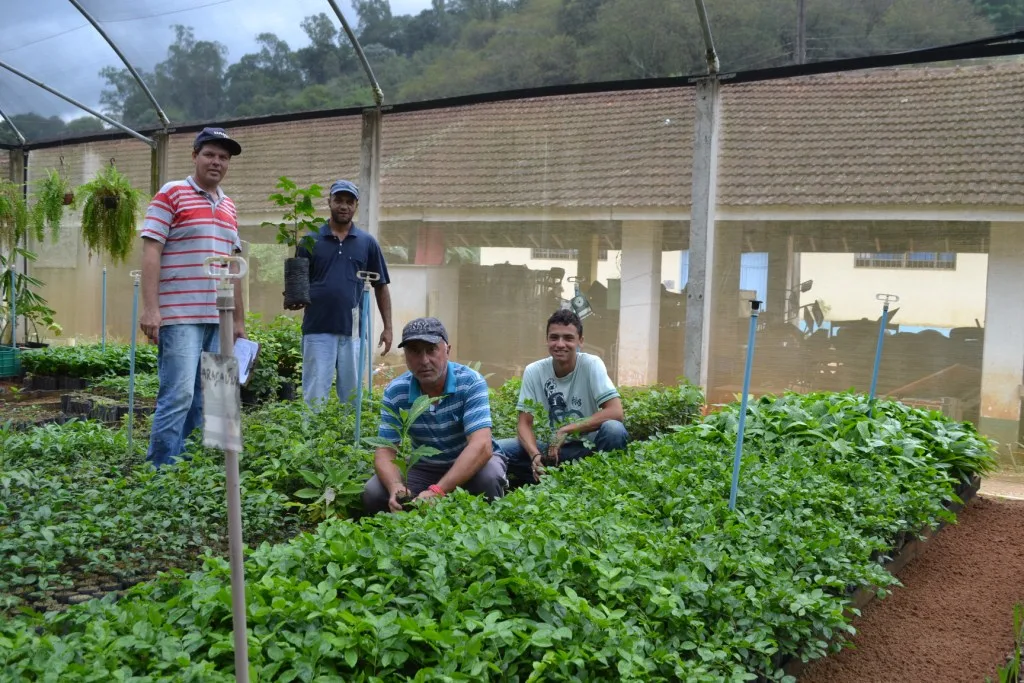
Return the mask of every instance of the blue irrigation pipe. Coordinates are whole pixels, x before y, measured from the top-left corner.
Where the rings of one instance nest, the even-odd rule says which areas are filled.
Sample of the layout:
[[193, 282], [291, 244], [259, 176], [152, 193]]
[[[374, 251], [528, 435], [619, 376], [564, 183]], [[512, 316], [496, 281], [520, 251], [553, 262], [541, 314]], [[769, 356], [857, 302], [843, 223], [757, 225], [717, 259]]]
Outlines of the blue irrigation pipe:
[[733, 466], [732, 479], [729, 502], [729, 510], [735, 510], [738, 487], [748, 399], [754, 352], [756, 330], [759, 310], [762, 301], [750, 300], [751, 310], [746, 361], [737, 437]]
[[102, 273], [101, 313], [101, 349], [105, 352], [106, 344], [107, 303], [107, 269], [104, 265]]
[[873, 417], [873, 406], [876, 394], [877, 383], [880, 367], [880, 363], [884, 341], [884, 335], [888, 320], [888, 315], [890, 303], [898, 302], [899, 297], [892, 294], [877, 294], [875, 298], [883, 302], [882, 315], [880, 319], [879, 329], [869, 394], [869, 404], [871, 413]]
[[135, 366], [138, 322], [138, 305], [141, 271], [132, 271], [133, 283], [133, 298], [132, 321], [129, 366], [129, 396], [128, 400], [129, 410], [129, 417], [127, 431], [129, 455], [134, 455], [133, 442], [134, 407], [135, 375]]
[[359, 357], [357, 373], [357, 390], [355, 412], [355, 447], [359, 448], [361, 441], [361, 421], [363, 386], [363, 372], [367, 367], [367, 356], [369, 349], [369, 320], [371, 283], [376, 277], [371, 278], [372, 273], [361, 271], [356, 275], [364, 280], [364, 285], [360, 309], [360, 335]]

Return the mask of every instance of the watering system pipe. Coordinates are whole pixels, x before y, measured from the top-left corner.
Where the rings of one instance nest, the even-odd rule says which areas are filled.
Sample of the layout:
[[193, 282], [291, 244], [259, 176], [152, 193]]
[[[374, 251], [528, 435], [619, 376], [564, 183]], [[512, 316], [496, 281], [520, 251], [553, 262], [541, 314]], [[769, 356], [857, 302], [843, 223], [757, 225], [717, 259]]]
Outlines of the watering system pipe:
[[[360, 337], [359, 358], [357, 370], [357, 390], [355, 412], [355, 445], [357, 449], [361, 441], [361, 423], [363, 384], [363, 372], [367, 367], [368, 363], [367, 359], [370, 354], [369, 324], [370, 314], [370, 299], [371, 283], [380, 279], [379, 274], [367, 271], [359, 271], [356, 276], [363, 280], [364, 284], [360, 309]], [[372, 374], [370, 376], [372, 382]]]
[[757, 300], [750, 300], [751, 310], [746, 362], [739, 418], [737, 439], [734, 458], [729, 503], [729, 510], [735, 510], [738, 487], [748, 399], [754, 352], [756, 329], [760, 306], [762, 302]]
[[155, 148], [156, 142], [113, 119], [85, 105], [6, 63], [0, 60], [0, 67], [5, 69], [56, 96], [81, 109], [150, 146]]
[[[240, 494], [239, 456], [236, 451], [225, 449], [225, 460], [229, 541], [229, 551], [232, 601], [235, 677], [237, 683], [249, 683], [249, 667], [242, 525]], [[234, 282], [247, 274], [247, 263], [242, 257], [208, 257], [204, 263], [208, 275], [217, 280], [216, 304], [219, 314], [219, 354], [232, 355], [234, 343], [233, 314], [235, 308], [234, 295]], [[231, 264], [237, 264], [237, 272], [230, 272]]]
[[129, 455], [134, 456], [133, 441], [134, 411], [135, 377], [135, 366], [137, 342], [138, 314], [138, 305], [140, 285], [142, 270], [133, 270], [130, 274], [133, 280], [133, 297], [132, 320], [129, 362], [129, 387], [128, 408], [129, 418], [127, 427], [128, 447]]
[[879, 329], [869, 394], [869, 403], [871, 407], [871, 411], [873, 416], [873, 406], [875, 398], [882, 351], [884, 340], [884, 333], [888, 323], [888, 315], [890, 303], [894, 303], [899, 301], [899, 297], [892, 294], [881, 293], [876, 295], [876, 299], [883, 302], [882, 314], [880, 321]]

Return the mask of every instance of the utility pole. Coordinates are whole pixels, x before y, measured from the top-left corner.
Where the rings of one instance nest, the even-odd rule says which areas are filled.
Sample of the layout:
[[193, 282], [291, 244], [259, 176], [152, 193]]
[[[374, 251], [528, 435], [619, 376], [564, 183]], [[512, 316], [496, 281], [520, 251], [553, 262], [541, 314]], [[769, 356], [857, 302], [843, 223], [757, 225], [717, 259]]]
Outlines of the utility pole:
[[797, 0], [797, 30], [795, 50], [795, 63], [802, 64], [806, 63], [806, 27], [805, 6], [806, 0]]

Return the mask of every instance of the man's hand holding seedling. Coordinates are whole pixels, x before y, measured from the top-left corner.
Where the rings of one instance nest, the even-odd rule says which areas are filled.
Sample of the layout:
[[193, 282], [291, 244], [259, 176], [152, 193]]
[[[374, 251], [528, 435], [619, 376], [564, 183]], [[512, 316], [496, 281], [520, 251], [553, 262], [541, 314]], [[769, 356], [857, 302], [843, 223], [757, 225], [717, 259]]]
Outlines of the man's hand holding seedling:
[[400, 482], [396, 485], [389, 489], [390, 494], [388, 503], [389, 509], [393, 512], [399, 512], [403, 510], [403, 499], [408, 500], [410, 493], [404, 484]]

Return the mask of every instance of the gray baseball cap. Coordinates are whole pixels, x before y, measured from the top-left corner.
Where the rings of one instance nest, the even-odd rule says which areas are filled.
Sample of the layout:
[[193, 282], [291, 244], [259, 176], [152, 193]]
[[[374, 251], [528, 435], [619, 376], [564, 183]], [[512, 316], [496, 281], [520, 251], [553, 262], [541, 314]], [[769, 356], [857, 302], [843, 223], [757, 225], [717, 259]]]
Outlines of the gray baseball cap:
[[398, 344], [398, 348], [402, 348], [408, 343], [412, 341], [419, 340], [432, 344], [436, 344], [442, 341], [448, 344], [448, 336], [445, 328], [441, 321], [434, 317], [416, 318], [406, 324], [403, 330], [401, 343]]

